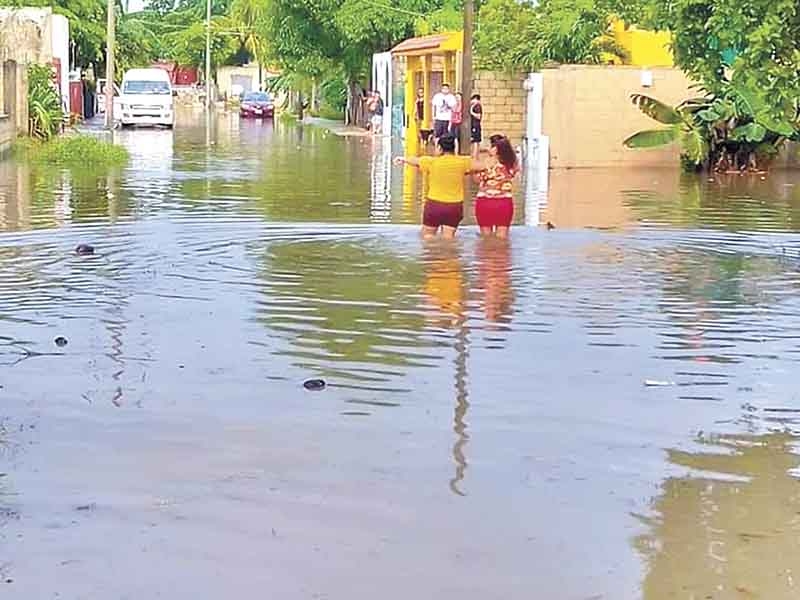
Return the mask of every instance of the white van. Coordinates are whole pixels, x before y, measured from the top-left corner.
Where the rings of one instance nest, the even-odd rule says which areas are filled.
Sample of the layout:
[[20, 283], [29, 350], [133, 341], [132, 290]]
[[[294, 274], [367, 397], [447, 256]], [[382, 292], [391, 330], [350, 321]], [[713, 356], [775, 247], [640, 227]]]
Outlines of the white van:
[[123, 78], [119, 99], [119, 107], [115, 114], [123, 127], [135, 125], [161, 125], [171, 129], [174, 124], [173, 92], [169, 75], [166, 70], [155, 68], [131, 69], [126, 72]]

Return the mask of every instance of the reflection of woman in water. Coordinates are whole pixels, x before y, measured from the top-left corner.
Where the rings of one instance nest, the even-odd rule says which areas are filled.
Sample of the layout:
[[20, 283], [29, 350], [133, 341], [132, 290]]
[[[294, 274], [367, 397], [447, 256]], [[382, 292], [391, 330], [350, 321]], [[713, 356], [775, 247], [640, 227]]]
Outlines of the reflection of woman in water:
[[512, 183], [519, 170], [517, 156], [507, 137], [500, 135], [492, 135], [490, 139], [490, 159], [485, 169], [476, 176], [480, 188], [475, 201], [475, 214], [482, 236], [495, 235], [499, 238], [508, 238], [510, 225], [513, 219], [514, 207], [512, 193]]
[[483, 293], [483, 304], [486, 320], [491, 323], [509, 322], [513, 301], [513, 293], [511, 283], [511, 262], [510, 245], [508, 241], [489, 238], [479, 240], [476, 252], [479, 280], [479, 287]]

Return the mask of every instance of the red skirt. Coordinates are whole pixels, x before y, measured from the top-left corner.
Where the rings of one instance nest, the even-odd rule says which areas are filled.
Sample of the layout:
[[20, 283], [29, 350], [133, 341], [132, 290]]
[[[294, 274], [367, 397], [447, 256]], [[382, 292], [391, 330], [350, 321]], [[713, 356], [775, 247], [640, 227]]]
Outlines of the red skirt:
[[514, 209], [513, 197], [509, 196], [492, 197], [482, 196], [478, 196], [475, 201], [475, 215], [477, 223], [481, 227], [510, 227], [513, 219]]

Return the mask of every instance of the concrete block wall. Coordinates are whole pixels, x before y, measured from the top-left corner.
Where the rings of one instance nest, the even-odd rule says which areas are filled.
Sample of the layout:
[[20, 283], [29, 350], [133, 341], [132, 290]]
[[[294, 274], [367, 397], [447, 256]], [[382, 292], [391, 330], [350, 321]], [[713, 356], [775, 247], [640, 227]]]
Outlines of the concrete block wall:
[[0, 115], [0, 159], [4, 158], [4, 157], [10, 148], [16, 136], [15, 128], [13, 123], [9, 117], [5, 115]]
[[501, 133], [507, 136], [515, 146], [521, 144], [525, 133], [526, 125], [526, 102], [527, 94], [523, 86], [524, 76], [492, 71], [476, 71], [473, 87], [474, 93], [481, 94], [484, 113], [483, 124], [483, 134], [485, 142], [491, 134]]
[[615, 66], [565, 65], [557, 68], [543, 70], [543, 133], [550, 139], [550, 168], [563, 168], [654, 166], [676, 167], [679, 163], [679, 148], [675, 146], [645, 150], [626, 149], [622, 143], [629, 135], [641, 130], [661, 127], [658, 123], [644, 115], [631, 103], [630, 96], [635, 93], [646, 94], [673, 105], [697, 94], [690, 89], [691, 83], [683, 72], [674, 68], [650, 68], [653, 75], [653, 86], [642, 87], [642, 67]]
[[28, 102], [27, 95], [28, 89], [27, 66], [8, 59], [2, 65], [2, 103], [0, 111], [7, 115], [18, 135], [26, 135], [28, 130]]

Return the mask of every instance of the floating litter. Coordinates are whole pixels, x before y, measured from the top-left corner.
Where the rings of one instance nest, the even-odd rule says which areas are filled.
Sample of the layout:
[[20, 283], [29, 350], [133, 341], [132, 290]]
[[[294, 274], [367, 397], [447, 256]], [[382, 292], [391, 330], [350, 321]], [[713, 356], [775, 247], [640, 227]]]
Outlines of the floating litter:
[[95, 251], [94, 247], [88, 244], [79, 244], [75, 249], [75, 253], [80, 256], [93, 255]]
[[318, 391], [323, 390], [326, 386], [325, 380], [320, 379], [308, 379], [303, 384], [304, 388], [311, 391]]
[[648, 387], [665, 387], [677, 385], [675, 383], [670, 381], [650, 380], [645, 380], [644, 385]]

